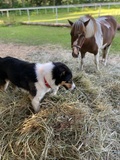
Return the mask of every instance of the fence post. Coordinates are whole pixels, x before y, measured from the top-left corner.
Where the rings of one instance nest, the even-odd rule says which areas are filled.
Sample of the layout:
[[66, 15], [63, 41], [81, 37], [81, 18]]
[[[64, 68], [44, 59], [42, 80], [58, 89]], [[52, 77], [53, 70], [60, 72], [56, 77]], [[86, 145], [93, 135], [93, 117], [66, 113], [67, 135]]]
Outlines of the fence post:
[[7, 16], [9, 19], [9, 11], [7, 9]]
[[20, 17], [22, 15], [21, 10], [19, 10]]
[[37, 16], [39, 12], [37, 8]]
[[68, 2], [67, 8], [67, 12], [69, 12], [69, 4]]
[[3, 11], [1, 11], [2, 17], [4, 15]]
[[56, 9], [56, 23], [58, 23], [58, 12], [57, 5], [55, 9]]
[[30, 14], [28, 9], [27, 9], [28, 21], [30, 21]]
[[101, 5], [99, 5], [99, 11], [98, 16], [100, 16], [101, 12]]

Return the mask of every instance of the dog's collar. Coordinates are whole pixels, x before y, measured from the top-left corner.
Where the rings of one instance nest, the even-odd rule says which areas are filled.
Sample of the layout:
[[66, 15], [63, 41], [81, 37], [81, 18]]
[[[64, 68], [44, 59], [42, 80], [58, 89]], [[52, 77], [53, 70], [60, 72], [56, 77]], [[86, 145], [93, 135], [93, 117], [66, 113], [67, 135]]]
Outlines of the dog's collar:
[[51, 88], [51, 87], [46, 80], [44, 76], [44, 82], [46, 86], [46, 87]]

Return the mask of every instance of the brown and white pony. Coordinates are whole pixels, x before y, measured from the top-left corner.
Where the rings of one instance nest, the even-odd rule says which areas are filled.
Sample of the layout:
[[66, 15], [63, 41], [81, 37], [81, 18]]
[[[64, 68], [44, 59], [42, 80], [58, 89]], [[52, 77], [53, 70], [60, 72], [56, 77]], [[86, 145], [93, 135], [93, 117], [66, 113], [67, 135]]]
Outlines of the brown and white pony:
[[107, 56], [112, 42], [114, 37], [117, 30], [117, 23], [115, 19], [111, 16], [102, 16], [96, 19], [89, 15], [85, 15], [79, 19], [74, 23], [69, 20], [68, 20], [71, 26], [72, 26], [71, 31], [71, 42], [72, 52], [72, 56], [76, 58], [79, 56], [79, 51], [81, 54], [81, 61], [80, 68], [82, 71], [84, 62], [83, 60], [85, 56], [85, 53], [88, 52], [93, 53], [95, 57], [95, 61], [94, 59], [97, 68], [99, 71], [99, 54], [102, 50], [102, 58], [104, 62], [105, 66], [107, 61]]

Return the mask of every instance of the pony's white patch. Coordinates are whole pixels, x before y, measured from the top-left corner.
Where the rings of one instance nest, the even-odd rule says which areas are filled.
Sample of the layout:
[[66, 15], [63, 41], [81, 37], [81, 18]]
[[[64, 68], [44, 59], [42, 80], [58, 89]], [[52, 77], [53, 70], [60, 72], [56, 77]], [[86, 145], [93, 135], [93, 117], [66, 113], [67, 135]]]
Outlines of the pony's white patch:
[[101, 26], [98, 22], [97, 25], [97, 30], [95, 34], [95, 39], [97, 44], [99, 48], [101, 48], [103, 44], [103, 36]]
[[111, 27], [109, 23], [106, 21], [106, 17], [100, 17], [96, 19], [97, 22], [101, 24], [102, 24], [108, 28], [110, 28]]
[[73, 43], [73, 45], [77, 45], [78, 41], [78, 37]]
[[90, 19], [90, 20], [87, 25], [86, 28], [86, 33], [85, 37], [88, 38], [92, 37], [94, 34], [95, 33], [94, 22], [88, 17], [86, 16], [84, 16], [79, 19], [83, 22], [89, 21], [88, 20]]

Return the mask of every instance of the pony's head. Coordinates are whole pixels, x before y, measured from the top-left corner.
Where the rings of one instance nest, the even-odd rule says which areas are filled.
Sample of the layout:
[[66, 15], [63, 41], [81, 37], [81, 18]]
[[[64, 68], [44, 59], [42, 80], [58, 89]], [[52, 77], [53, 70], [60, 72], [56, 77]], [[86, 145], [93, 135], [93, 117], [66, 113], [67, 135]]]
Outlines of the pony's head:
[[87, 15], [87, 16], [82, 17], [74, 23], [72, 21], [68, 20], [68, 21], [72, 28], [71, 29], [71, 40], [72, 56], [76, 58], [77, 58], [79, 54], [79, 52], [81, 49], [85, 41], [85, 39], [93, 36], [95, 31], [94, 28], [94, 20], [91, 16]]

